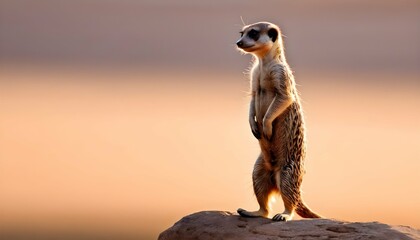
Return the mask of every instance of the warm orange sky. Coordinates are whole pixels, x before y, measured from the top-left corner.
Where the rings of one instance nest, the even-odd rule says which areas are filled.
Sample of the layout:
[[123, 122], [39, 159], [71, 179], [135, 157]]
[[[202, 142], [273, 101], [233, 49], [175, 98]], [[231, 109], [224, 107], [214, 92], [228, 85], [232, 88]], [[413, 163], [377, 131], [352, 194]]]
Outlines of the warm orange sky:
[[[249, 130], [247, 120], [247, 83], [244, 76], [227, 74], [220, 76], [209, 74], [205, 76], [177, 74], [184, 81], [166, 81], [174, 76], [145, 72], [117, 73], [111, 74], [30, 70], [20, 72], [4, 70], [0, 77], [15, 81], [0, 84], [0, 145], [2, 149], [0, 156], [1, 173], [0, 182], [1, 214], [0, 221], [3, 226], [24, 226], [46, 228], [65, 228], [78, 227], [106, 231], [149, 232], [156, 233], [171, 225], [182, 216], [196, 211], [213, 209], [235, 211], [237, 207], [256, 208], [257, 204], [252, 191], [251, 170], [259, 149]], [[325, 216], [352, 221], [380, 221], [386, 223], [419, 227], [420, 193], [414, 189], [418, 181], [420, 138], [420, 116], [416, 110], [420, 103], [419, 84], [404, 84], [391, 88], [392, 80], [386, 76], [360, 75], [360, 79], [376, 77], [384, 80], [382, 85], [364, 84], [360, 86], [343, 82], [333, 82], [335, 78], [346, 79], [344, 75], [320, 74], [316, 75], [297, 75], [305, 84], [300, 86], [308, 129], [308, 144], [307, 172], [303, 183], [304, 198], [308, 205]], [[107, 80], [121, 76], [125, 79], [117, 85]], [[275, 206], [275, 211], [282, 211], [282, 204], [280, 200]], [[134, 82], [142, 78], [151, 79], [150, 83]], [[78, 82], [64, 81], [77, 78]], [[219, 82], [211, 82], [215, 78], [219, 78]]]

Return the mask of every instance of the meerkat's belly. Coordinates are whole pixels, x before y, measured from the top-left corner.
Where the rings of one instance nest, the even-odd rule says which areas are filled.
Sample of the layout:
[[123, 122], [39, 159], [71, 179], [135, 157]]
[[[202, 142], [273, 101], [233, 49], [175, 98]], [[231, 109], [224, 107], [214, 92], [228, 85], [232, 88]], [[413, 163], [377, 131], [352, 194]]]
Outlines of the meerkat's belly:
[[[286, 150], [286, 145], [287, 138], [285, 120], [289, 113], [289, 109], [285, 111], [273, 121], [272, 136], [270, 140], [263, 137], [259, 140], [259, 142], [266, 167], [271, 170], [275, 170], [281, 168], [283, 159], [285, 158]], [[276, 95], [272, 92], [264, 90], [262, 90], [257, 93], [255, 106], [256, 108], [256, 113], [257, 123], [260, 133], [263, 133], [263, 120], [266, 113], [269, 107]]]
[[[286, 118], [289, 113], [289, 109], [286, 110], [279, 116], [273, 121], [272, 131], [272, 136], [270, 140], [265, 138], [261, 138], [259, 142], [263, 156], [265, 162], [267, 167], [268, 165], [270, 170], [278, 170], [282, 168], [286, 160], [287, 152], [287, 145], [290, 140], [290, 136], [288, 136], [287, 129], [287, 123]], [[260, 128], [262, 132], [263, 128]]]

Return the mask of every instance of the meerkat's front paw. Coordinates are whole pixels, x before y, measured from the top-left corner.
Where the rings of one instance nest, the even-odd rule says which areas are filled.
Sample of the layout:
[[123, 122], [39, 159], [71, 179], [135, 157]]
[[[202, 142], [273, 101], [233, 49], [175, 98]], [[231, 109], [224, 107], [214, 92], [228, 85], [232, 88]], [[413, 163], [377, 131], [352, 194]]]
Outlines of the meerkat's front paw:
[[277, 214], [271, 219], [274, 221], [288, 221], [292, 219], [292, 215], [283, 213], [281, 214]]
[[249, 121], [251, 129], [251, 130], [255, 138], [260, 139], [261, 137], [261, 135], [257, 124], [253, 118], [251, 120], [251, 117]]

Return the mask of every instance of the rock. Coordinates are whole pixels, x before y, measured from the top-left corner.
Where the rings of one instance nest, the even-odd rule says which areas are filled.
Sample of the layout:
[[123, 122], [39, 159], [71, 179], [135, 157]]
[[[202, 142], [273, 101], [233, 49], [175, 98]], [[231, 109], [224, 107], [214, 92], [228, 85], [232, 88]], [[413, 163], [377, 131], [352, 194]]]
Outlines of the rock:
[[189, 215], [183, 218], [170, 228], [160, 234], [158, 240], [187, 240], [191, 239], [200, 240], [212, 240], [216, 239], [231, 240], [264, 240], [287, 239], [420, 239], [420, 231], [406, 226], [392, 226], [376, 222], [345, 222], [337, 220], [327, 219], [311, 219], [297, 220], [286, 222], [273, 222], [272, 220], [263, 218], [245, 218], [233, 213], [220, 211], [204, 211]]

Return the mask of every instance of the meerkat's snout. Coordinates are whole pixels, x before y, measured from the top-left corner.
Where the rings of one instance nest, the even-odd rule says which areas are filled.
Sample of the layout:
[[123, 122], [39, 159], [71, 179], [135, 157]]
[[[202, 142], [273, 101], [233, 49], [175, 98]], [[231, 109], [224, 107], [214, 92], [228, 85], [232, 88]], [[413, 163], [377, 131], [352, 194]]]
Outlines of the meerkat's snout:
[[260, 37], [260, 33], [258, 30], [250, 28], [251, 29], [243, 29], [245, 30], [240, 32], [241, 36], [239, 40], [236, 43], [237, 47], [248, 52], [251, 52], [256, 49], [252, 49], [257, 45], [258, 45], [258, 41]]
[[236, 43], [237, 47], [241, 48], [243, 45], [243, 43], [240, 38]]

